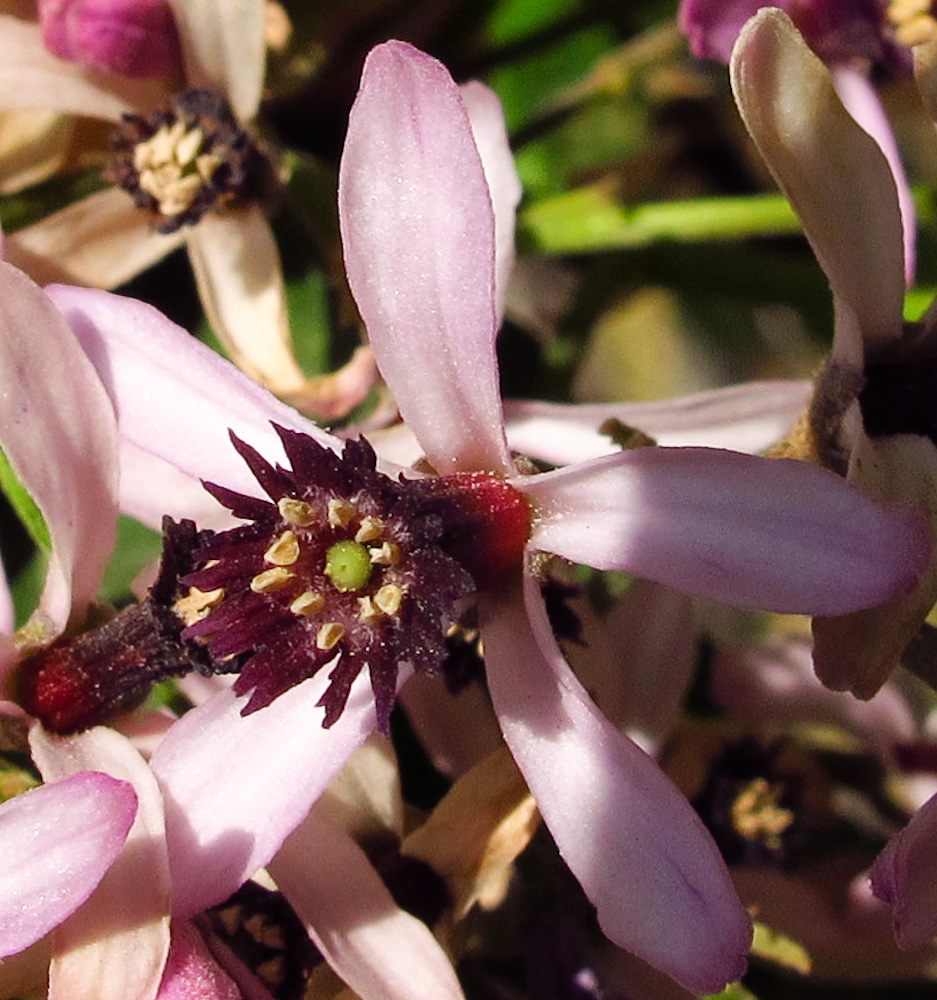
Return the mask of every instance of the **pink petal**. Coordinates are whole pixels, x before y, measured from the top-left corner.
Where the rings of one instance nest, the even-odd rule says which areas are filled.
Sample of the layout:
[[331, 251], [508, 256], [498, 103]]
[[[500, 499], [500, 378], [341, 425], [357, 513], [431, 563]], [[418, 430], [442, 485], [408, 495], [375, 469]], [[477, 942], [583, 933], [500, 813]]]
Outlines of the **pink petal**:
[[55, 737], [36, 725], [30, 733], [31, 753], [46, 781], [59, 781], [91, 767], [127, 782], [136, 794], [138, 809], [124, 848], [83, 906], [57, 928], [50, 974], [49, 1000], [124, 1000], [128, 997], [151, 997], [156, 993], [169, 947], [170, 884], [162, 799], [153, 775], [131, 742], [113, 730], [98, 727], [68, 738]]
[[250, 876], [267, 863], [355, 749], [377, 728], [372, 695], [366, 672], [356, 680], [343, 715], [329, 730], [321, 728], [322, 710], [315, 706], [329, 680], [325, 671], [280, 696], [269, 706], [242, 718], [240, 712], [250, 695], [238, 698], [228, 689], [185, 715], [170, 731], [150, 762], [163, 790], [176, 915], [189, 916], [226, 898]]
[[200, 934], [189, 921], [175, 921], [172, 932], [172, 943], [163, 978], [156, 1000], [242, 1000], [242, 995], [234, 982], [220, 967], [210, 954]]
[[777, 443], [791, 428], [799, 415], [805, 411], [812, 391], [812, 383], [805, 381], [752, 382], [703, 392], [671, 400], [625, 404], [571, 404], [507, 401], [505, 407], [508, 440], [512, 449], [555, 465], [563, 465], [620, 452], [621, 448], [598, 429], [608, 420], [616, 420], [647, 433], [663, 446], [687, 445], [729, 448], [750, 453], [758, 453]]
[[64, 286], [51, 286], [47, 292], [66, 317], [87, 354], [97, 368], [116, 409], [120, 435], [134, 445], [166, 461], [192, 477], [201, 478], [256, 496], [259, 486], [229, 442], [228, 427], [270, 460], [284, 460], [281, 444], [269, 421], [308, 434], [327, 447], [335, 447], [336, 440], [292, 410], [151, 306], [125, 297]]
[[60, 782], [36, 788], [0, 805], [0, 835], [5, 863], [0, 870], [0, 958], [20, 951], [36, 941], [74, 912], [89, 896], [121, 850], [135, 814], [137, 800], [130, 785], [96, 772], [84, 772]]
[[530, 546], [600, 569], [623, 569], [678, 589], [739, 605], [787, 613], [838, 614], [824, 609], [856, 610], [880, 603], [890, 596], [911, 588], [928, 562], [930, 546], [925, 527], [913, 513], [884, 510], [828, 471], [792, 460], [759, 458], [722, 450], [698, 448], [645, 448], [514, 481], [536, 507]]
[[493, 210], [482, 166], [459, 90], [441, 64], [403, 42], [389, 42], [374, 48], [366, 61], [359, 93], [352, 110], [340, 171], [339, 206], [347, 274], [379, 365], [405, 418], [417, 436], [427, 456], [440, 473], [474, 469], [501, 471], [511, 467], [503, 432], [495, 352], [495, 242]]
[[57, 57], [95, 69], [109, 71], [131, 77], [175, 76], [181, 69], [181, 56], [178, 37], [168, 3], [164, 0], [38, 0], [37, 7], [45, 45]]
[[365, 854], [347, 834], [313, 812], [286, 841], [269, 867], [274, 879], [304, 923], [331, 967], [362, 1000], [411, 1000], [416, 997], [443, 1000], [463, 1000], [463, 994], [452, 965], [426, 925], [399, 908]]
[[743, 973], [752, 928], [716, 848], [695, 812], [652, 760], [599, 713], [557, 649], [534, 578], [526, 580], [526, 610], [518, 588], [484, 603], [482, 623], [489, 687], [505, 739], [567, 864], [597, 909], [600, 926], [612, 942], [632, 952], [695, 992], [716, 992]]
[[[687, 36], [692, 54], [698, 57], [728, 62], [734, 43], [746, 21], [763, 5], [759, 0], [682, 0], [678, 13], [678, 26], [681, 32]], [[779, 0], [774, 6], [785, 7], [784, 0]]]
[[495, 300], [497, 317], [503, 317], [508, 282], [515, 260], [515, 225], [516, 211], [522, 196], [522, 189], [510, 148], [502, 106], [496, 94], [488, 87], [475, 80], [460, 86], [460, 93], [468, 115], [473, 136], [482, 164], [491, 200], [495, 226]]
[[228, 99], [238, 119], [248, 123], [257, 113], [264, 76], [266, 50], [264, 0], [170, 0], [181, 39], [187, 86], [206, 87], [220, 91]]
[[7, 264], [0, 264], [0, 443], [15, 472], [43, 514], [51, 536], [52, 552], [41, 607], [60, 631], [71, 617], [79, 618], [95, 594], [114, 541], [117, 511], [117, 457], [114, 412], [99, 379], [59, 312], [40, 289], [23, 274]]
[[861, 366], [863, 346], [881, 346], [900, 336], [904, 288], [903, 229], [893, 174], [878, 144], [846, 111], [836, 93], [829, 71], [807, 46], [785, 13], [769, 8], [752, 19], [740, 34], [731, 62], [733, 92], [746, 125], [778, 183], [800, 216], [804, 229], [831, 284], [837, 309], [837, 335], [833, 355], [839, 360]]
[[876, 860], [871, 873], [874, 894], [891, 906], [895, 933], [900, 947], [910, 949], [924, 946], [937, 932], [937, 796], [934, 796], [917, 812], [908, 825], [892, 839]]

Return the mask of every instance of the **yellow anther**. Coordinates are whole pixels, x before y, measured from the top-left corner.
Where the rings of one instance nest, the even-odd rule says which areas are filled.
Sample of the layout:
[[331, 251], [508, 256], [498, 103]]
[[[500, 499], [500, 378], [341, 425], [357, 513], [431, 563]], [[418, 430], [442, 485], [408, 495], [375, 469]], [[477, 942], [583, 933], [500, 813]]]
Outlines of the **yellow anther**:
[[300, 545], [293, 531], [285, 530], [269, 547], [264, 555], [264, 560], [276, 566], [291, 566], [297, 561], [300, 553]]
[[773, 851], [781, 848], [781, 836], [793, 823], [795, 818], [793, 813], [780, 805], [782, 790], [777, 784], [771, 784], [764, 778], [759, 777], [754, 779], [745, 786], [731, 805], [732, 825], [740, 835], [749, 840], [760, 841]]
[[373, 597], [373, 601], [380, 611], [389, 616], [395, 615], [399, 610], [403, 597], [403, 592], [402, 588], [395, 584], [390, 583], [382, 586], [377, 590]]
[[895, 28], [895, 38], [902, 45], [912, 47], [929, 41], [937, 35], [937, 21], [934, 16], [933, 4], [928, 0], [891, 0], [886, 15]]
[[211, 153], [207, 153], [201, 155], [196, 158], [195, 163], [196, 171], [206, 185], [210, 183], [218, 167], [224, 162], [222, 157]]
[[315, 511], [311, 504], [304, 501], [289, 497], [283, 497], [278, 501], [277, 506], [281, 517], [285, 522], [294, 526], [303, 527], [313, 524], [316, 519]]
[[168, 126], [162, 127], [148, 140], [137, 144], [133, 152], [134, 166], [139, 175], [139, 188], [149, 194], [157, 201], [160, 213], [170, 217], [180, 215], [189, 208], [211, 175], [206, 175], [198, 163], [200, 150], [204, 142], [204, 134], [200, 128], [188, 129], [181, 119]]
[[366, 596], [358, 599], [359, 610], [358, 615], [359, 620], [368, 625], [373, 625], [381, 618], [381, 612], [376, 606], [371, 596]]
[[256, 966], [254, 970], [259, 978], [266, 984], [274, 986], [280, 986], [285, 982], [286, 976], [286, 961], [283, 955], [276, 955], [270, 958]]
[[375, 547], [370, 549], [370, 560], [372, 564], [384, 566], [396, 565], [399, 560], [399, 548], [394, 542], [384, 541], [379, 548]]
[[183, 167], [195, 160], [204, 140], [204, 134], [200, 128], [195, 128], [184, 133], [177, 141], [174, 153], [175, 160]]
[[219, 588], [206, 592], [191, 586], [187, 595], [175, 602], [173, 608], [177, 615], [188, 625], [200, 620], [207, 616], [210, 610], [223, 600], [225, 593], [224, 588]]
[[311, 616], [322, 610], [326, 603], [323, 595], [316, 592], [307, 590], [294, 599], [290, 604], [289, 609], [293, 614], [301, 616]]
[[363, 517], [354, 538], [356, 542], [363, 543], [373, 541], [379, 538], [385, 529], [385, 524], [380, 518], [370, 515]]
[[250, 589], [256, 593], [267, 593], [281, 588], [296, 577], [294, 572], [286, 567], [277, 566], [255, 575], [250, 583]]
[[317, 632], [316, 641], [317, 648], [324, 651], [331, 650], [338, 644], [345, 634], [345, 630], [344, 626], [337, 622], [329, 622], [322, 625]]
[[327, 510], [328, 524], [334, 528], [345, 527], [357, 516], [358, 512], [356, 508], [347, 500], [339, 498], [333, 498], [328, 501]]

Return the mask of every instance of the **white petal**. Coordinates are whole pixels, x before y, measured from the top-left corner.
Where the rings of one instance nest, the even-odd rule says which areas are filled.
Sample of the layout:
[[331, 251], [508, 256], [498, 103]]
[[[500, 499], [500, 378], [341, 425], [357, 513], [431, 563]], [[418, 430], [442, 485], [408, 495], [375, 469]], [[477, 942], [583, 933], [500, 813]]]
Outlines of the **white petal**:
[[807, 46], [785, 13], [767, 8], [750, 20], [740, 34], [731, 61], [733, 91], [744, 121], [784, 193], [789, 197], [832, 287], [838, 311], [835, 355], [839, 360], [861, 366], [862, 346], [879, 347], [900, 336], [904, 287], [903, 268], [903, 230], [894, 177], [878, 145], [844, 108], [834, 89], [829, 71]]
[[269, 867], [280, 888], [302, 919], [328, 963], [362, 1000], [465, 1000], [453, 967], [425, 924], [399, 908], [365, 854], [346, 833], [312, 813], [284, 844]]
[[188, 86], [213, 88], [226, 96], [238, 118], [247, 123], [255, 116], [260, 101], [265, 65], [265, 17], [263, 0], [170, 0], [180, 37]]
[[151, 266], [184, 243], [185, 233], [162, 235], [152, 231], [146, 218], [135, 206], [127, 192], [115, 187], [91, 195], [46, 218], [6, 237], [6, 259], [26, 272], [39, 283], [63, 282], [101, 288], [113, 288], [126, 282]]

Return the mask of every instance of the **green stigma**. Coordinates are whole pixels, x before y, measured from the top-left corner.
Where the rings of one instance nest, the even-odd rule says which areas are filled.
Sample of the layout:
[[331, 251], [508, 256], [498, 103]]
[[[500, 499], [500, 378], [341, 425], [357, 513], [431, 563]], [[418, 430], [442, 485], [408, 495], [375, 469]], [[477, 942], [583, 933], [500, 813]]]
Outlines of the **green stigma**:
[[361, 543], [351, 540], [343, 540], [334, 544], [327, 550], [325, 572], [331, 579], [334, 586], [340, 591], [344, 592], [361, 590], [368, 582], [373, 569], [368, 548]]

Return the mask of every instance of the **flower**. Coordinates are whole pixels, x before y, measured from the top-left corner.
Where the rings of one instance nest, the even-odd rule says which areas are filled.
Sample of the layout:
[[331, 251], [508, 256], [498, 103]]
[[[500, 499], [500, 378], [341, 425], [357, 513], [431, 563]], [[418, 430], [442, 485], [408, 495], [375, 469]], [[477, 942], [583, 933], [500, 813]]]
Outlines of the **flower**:
[[[105, 288], [122, 284], [182, 244], [186, 246], [207, 317], [227, 350], [240, 367], [279, 394], [332, 417], [330, 392], [361, 398], [373, 382], [373, 366], [367, 353], [357, 356], [342, 385], [307, 381], [293, 357], [279, 253], [262, 204], [273, 170], [250, 136], [260, 102], [265, 63], [264, 2], [252, 0], [236, 7], [212, 1], [172, 3], [170, 20], [141, 0], [123, 5], [50, 3], [40, 4], [41, 25], [0, 15], [0, 46], [6, 78], [0, 110], [39, 106], [123, 124], [111, 177], [133, 193], [114, 187], [92, 195], [7, 237], [7, 258], [42, 283], [56, 280]], [[97, 39], [102, 23], [118, 35], [135, 33], [139, 16], [146, 22], [148, 51], [179, 42], [183, 67], [142, 81], [121, 76], [119, 66], [89, 72], [83, 65], [89, 38]], [[54, 44], [52, 51], [72, 62], [52, 57], [43, 44], [60, 37], [65, 29], [70, 41]]]
[[[5, 859], [2, 926], [3, 955], [19, 953], [56, 926], [49, 976], [55, 988], [70, 996], [97, 971], [98, 960], [108, 969], [109, 981], [129, 989], [113, 995], [134, 995], [137, 985], [151, 981], [155, 991], [169, 944], [168, 919], [158, 920], [163, 887], [157, 862], [159, 850], [152, 837], [155, 782], [131, 744], [114, 732], [96, 728], [64, 746], [33, 724], [30, 736], [32, 758], [46, 785], [5, 803], [0, 823]], [[49, 567], [39, 608], [12, 642], [12, 615], [7, 601], [0, 625], [0, 686], [10, 698], [10, 673], [16, 662], [45, 646], [64, 630], [83, 625], [113, 541], [117, 515], [117, 444], [114, 411], [98, 376], [55, 307], [36, 285], [10, 265], [0, 262], [0, 444], [11, 469], [36, 503], [48, 535]], [[115, 901], [127, 884], [136, 884], [132, 904], [122, 898], [115, 912]], [[4, 700], [3, 716], [22, 719], [22, 710]], [[132, 946], [135, 959], [132, 968], [119, 959]]]
[[[891, 173], [878, 148], [842, 107], [825, 66], [811, 53], [784, 12], [768, 9], [752, 20], [741, 34], [732, 59], [733, 87], [742, 117], [779, 183], [794, 206], [833, 290], [835, 321], [832, 355], [818, 382], [811, 408], [811, 448], [816, 458], [880, 501], [914, 504], [927, 514], [933, 531], [935, 523], [934, 490], [937, 460], [925, 399], [929, 399], [926, 358], [932, 339], [928, 326], [903, 324], [902, 221]], [[937, 564], [931, 562], [916, 588], [878, 608], [814, 621], [814, 660], [819, 677], [829, 686], [870, 698], [889, 675], [937, 597]], [[925, 94], [932, 73], [922, 68]]]
[[913, 33], [901, 28], [906, 16], [900, 13], [900, 3], [885, 4], [884, 0], [785, 0], [769, 5], [756, 0], [682, 0], [678, 14], [679, 28], [688, 37], [693, 55], [728, 62], [735, 42], [746, 22], [761, 9], [771, 6], [788, 14], [814, 52], [829, 66], [836, 91], [849, 113], [878, 144], [893, 175], [905, 228], [905, 279], [910, 285], [914, 274], [914, 234], [915, 214], [910, 189], [892, 128], [868, 75], [874, 69], [900, 75], [909, 73], [911, 61], [906, 47], [920, 40], [920, 22]]
[[[343, 156], [340, 205], [349, 277], [382, 370], [438, 478], [408, 478], [405, 490], [435, 489], [444, 530], [451, 512], [470, 508], [484, 533], [471, 572], [489, 568], [478, 598], [489, 686], [502, 729], [562, 853], [595, 905], [607, 934], [694, 990], [715, 990], [741, 972], [751, 929], [716, 851], [693, 811], [654, 763], [597, 711], [556, 647], [525, 547], [606, 568], [625, 568], [673, 586], [743, 603], [800, 611], [866, 606], [913, 582], [923, 542], [913, 522], [883, 512], [825, 472], [797, 462], [763, 460], [707, 448], [645, 448], [538, 475], [519, 475], [505, 443], [494, 353], [496, 316], [494, 226], [489, 191], [459, 91], [438, 62], [402, 43], [386, 43], [369, 57]], [[309, 725], [310, 706], [321, 703], [329, 684], [322, 670], [276, 697], [265, 709], [242, 716], [248, 698], [226, 690], [177, 722], [151, 761], [169, 803], [167, 826], [179, 914], [192, 913], [219, 900], [270, 859], [350, 753], [378, 723], [365, 677], [352, 680], [343, 712], [328, 731]], [[116, 299], [106, 310], [78, 288], [49, 291], [98, 365], [106, 369], [125, 444], [251, 498], [259, 488], [222, 450], [225, 423], [262, 455], [284, 454], [268, 419], [337, 453], [343, 445], [262, 394], [146, 306]], [[291, 455], [292, 469], [272, 469], [241, 447], [271, 500], [304, 481], [304, 446]], [[499, 537], [501, 507], [490, 496], [526, 513], [529, 529]], [[225, 493], [225, 502], [253, 518], [259, 504]], [[147, 410], [138, 394], [144, 383], [152, 401], [176, 400], [171, 409]], [[506, 559], [492, 559], [484, 541], [505, 541]], [[218, 874], [211, 887], [197, 873], [207, 864]], [[348, 462], [361, 465], [361, 446], [353, 446]], [[252, 747], [264, 767], [251, 767]]]
[[[170, 877], [171, 852], [166, 836], [164, 800], [155, 777], [129, 738], [102, 726], [65, 738], [50, 734], [10, 701], [0, 701], [0, 715], [30, 727], [28, 752], [46, 784], [0, 805], [0, 842], [6, 863], [0, 876], [0, 957], [4, 957], [4, 990], [26, 993], [39, 987], [47, 966], [51, 994], [100, 1000], [192, 997], [193, 980], [225, 1000], [241, 996], [184, 915], [171, 921], [177, 889]], [[49, 534], [49, 572], [39, 608], [13, 643], [13, 612], [5, 579], [0, 578], [0, 688], [3, 698], [15, 696], [15, 666], [24, 656], [37, 655], [65, 629], [72, 634], [83, 627], [112, 543], [117, 513], [117, 446], [114, 411], [97, 372], [49, 298], [29, 279], [7, 263], [0, 263], [0, 446], [14, 473], [37, 505]], [[406, 942], [411, 956], [452, 987], [455, 975], [427, 929], [398, 910], [363, 857], [352, 855], [337, 833], [328, 843], [317, 840], [315, 858], [295, 890], [308, 897], [307, 882], [327, 871], [355, 879], [368, 890], [356, 900], [389, 912], [397, 946]], [[345, 961], [369, 967], [348, 930], [361, 911], [339, 918], [324, 899], [316, 922], [346, 954]], [[216, 871], [192, 857], [191, 870], [199, 871], [195, 891], [214, 892]], [[87, 301], [107, 308], [122, 301], [103, 292], [87, 291]], [[392, 949], [379, 925], [369, 939], [381, 956]], [[55, 927], [56, 933], [50, 956], [30, 947]], [[11, 969], [12, 955], [23, 972], [23, 984]], [[308, 857], [309, 841], [296, 838]]]

